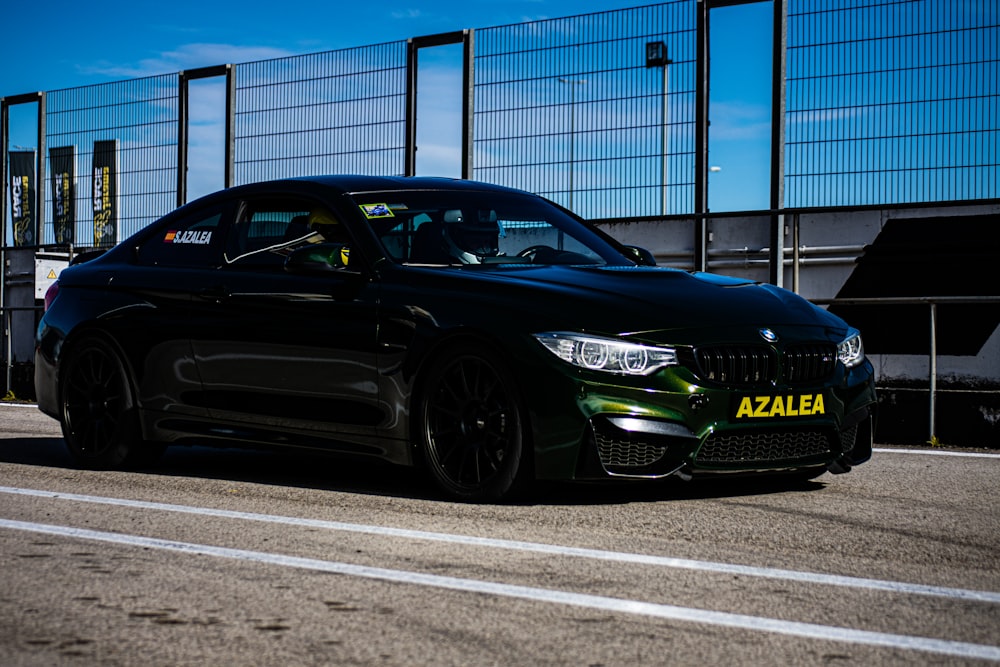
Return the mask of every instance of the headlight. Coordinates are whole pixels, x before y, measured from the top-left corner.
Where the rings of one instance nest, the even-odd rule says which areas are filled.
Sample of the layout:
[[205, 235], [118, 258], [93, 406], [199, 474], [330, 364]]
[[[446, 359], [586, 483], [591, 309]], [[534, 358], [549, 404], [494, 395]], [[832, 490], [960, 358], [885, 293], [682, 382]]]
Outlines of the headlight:
[[638, 375], [648, 375], [663, 367], [677, 364], [676, 352], [673, 348], [648, 346], [605, 338], [569, 333], [535, 333], [535, 338], [551, 352], [561, 359], [578, 367], [617, 374]]
[[863, 345], [860, 333], [855, 329], [851, 328], [848, 333], [848, 337], [838, 345], [838, 359], [848, 368], [852, 368], [861, 364], [865, 357]]

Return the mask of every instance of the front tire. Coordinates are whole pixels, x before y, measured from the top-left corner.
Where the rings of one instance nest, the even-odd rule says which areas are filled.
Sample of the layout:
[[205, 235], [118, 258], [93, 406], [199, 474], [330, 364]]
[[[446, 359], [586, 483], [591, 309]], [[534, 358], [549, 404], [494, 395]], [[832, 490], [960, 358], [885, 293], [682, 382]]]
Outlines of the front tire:
[[510, 498], [523, 490], [530, 473], [530, 463], [526, 456], [525, 422], [516, 387], [495, 356], [473, 345], [461, 345], [446, 355], [433, 361], [427, 376], [419, 411], [419, 436], [427, 468], [438, 486], [454, 498], [467, 501], [492, 502]]
[[70, 350], [64, 364], [61, 386], [61, 423], [63, 435], [71, 457], [78, 466], [90, 469], [111, 469], [124, 467], [141, 451], [141, 437], [131, 387], [123, 363], [114, 348], [104, 340], [95, 337], [84, 340]]

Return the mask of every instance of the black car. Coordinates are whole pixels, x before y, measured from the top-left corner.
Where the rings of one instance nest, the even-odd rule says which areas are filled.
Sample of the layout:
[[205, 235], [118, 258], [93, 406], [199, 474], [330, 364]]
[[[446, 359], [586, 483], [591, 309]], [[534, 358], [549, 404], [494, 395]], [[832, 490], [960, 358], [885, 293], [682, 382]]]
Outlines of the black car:
[[798, 479], [848, 470], [871, 455], [876, 399], [872, 373], [858, 333], [837, 317], [778, 287], [716, 275], [656, 267], [650, 253], [621, 244], [571, 213], [535, 195], [482, 183], [442, 179], [323, 176], [246, 185], [215, 193], [176, 210], [109, 251], [66, 268], [51, 291], [37, 332], [36, 387], [40, 410], [60, 420], [68, 449], [82, 467], [111, 467], [151, 463], [168, 444], [225, 444], [300, 447], [378, 458], [405, 465], [422, 463], [447, 495], [470, 500], [497, 500], [523, 489], [532, 479], [601, 480], [782, 473]]

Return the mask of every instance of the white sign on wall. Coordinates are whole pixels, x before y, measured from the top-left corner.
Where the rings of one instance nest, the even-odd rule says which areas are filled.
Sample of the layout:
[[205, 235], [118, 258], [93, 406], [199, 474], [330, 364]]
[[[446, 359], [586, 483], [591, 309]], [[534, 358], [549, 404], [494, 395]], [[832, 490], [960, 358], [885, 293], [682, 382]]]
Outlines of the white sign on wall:
[[44, 299], [46, 292], [55, 281], [60, 273], [68, 264], [67, 260], [35, 257], [35, 299]]

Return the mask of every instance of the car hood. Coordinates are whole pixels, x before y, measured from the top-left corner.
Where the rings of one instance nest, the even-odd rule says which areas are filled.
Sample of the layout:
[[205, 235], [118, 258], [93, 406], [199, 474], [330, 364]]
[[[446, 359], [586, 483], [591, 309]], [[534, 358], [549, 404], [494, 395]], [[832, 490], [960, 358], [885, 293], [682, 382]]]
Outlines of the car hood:
[[454, 270], [479, 284], [468, 287], [482, 293], [490, 283], [495, 287], [494, 298], [502, 293], [511, 299], [509, 308], [526, 315], [534, 313], [539, 321], [550, 319], [584, 330], [633, 335], [656, 340], [655, 332], [683, 330], [700, 331], [728, 332], [738, 339], [761, 327], [792, 329], [806, 327], [815, 336], [817, 326], [826, 331], [826, 336], [837, 337], [846, 334], [847, 325], [840, 319], [790, 291], [770, 285], [716, 274], [688, 272], [669, 268], [629, 266], [542, 266], [506, 265], [458, 269]]

